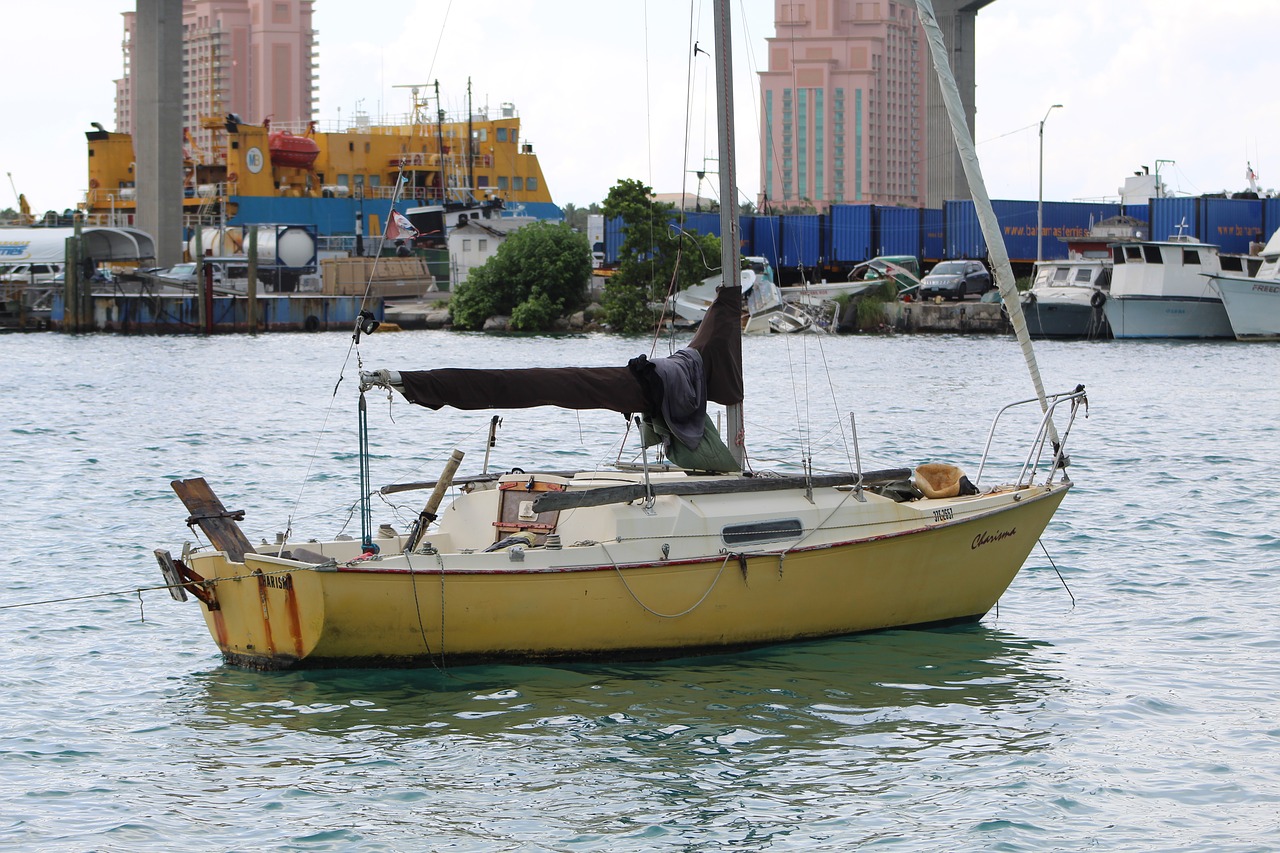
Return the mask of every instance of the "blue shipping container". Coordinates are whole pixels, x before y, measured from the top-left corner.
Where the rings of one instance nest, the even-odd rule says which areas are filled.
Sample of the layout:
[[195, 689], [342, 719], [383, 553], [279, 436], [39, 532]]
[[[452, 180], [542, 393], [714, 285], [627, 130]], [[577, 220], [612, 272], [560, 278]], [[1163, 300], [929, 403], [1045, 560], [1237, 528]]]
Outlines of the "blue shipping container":
[[1248, 199], [1204, 198], [1202, 208], [1206, 237], [1205, 242], [1216, 245], [1225, 253], [1248, 254], [1250, 242], [1261, 241], [1263, 232], [1263, 203], [1259, 200]]
[[1202, 240], [1203, 236], [1200, 230], [1198, 198], [1184, 197], [1182, 198], [1159, 198], [1150, 200], [1150, 225], [1151, 239], [1157, 241], [1167, 241], [1170, 237], [1180, 234]]
[[749, 255], [766, 257], [775, 269], [779, 268], [781, 261], [780, 233], [781, 221], [780, 216], [753, 216], [752, 223], [750, 249]]
[[922, 231], [922, 259], [941, 260], [945, 245], [945, 230], [943, 209], [922, 209], [921, 227]]
[[781, 239], [779, 258], [779, 267], [816, 267], [820, 260], [820, 224], [825, 218], [817, 215], [783, 215], [779, 232]]
[[868, 259], [873, 254], [871, 242], [873, 205], [833, 205], [828, 216], [830, 227], [830, 246], [828, 254], [832, 261], [857, 263]]
[[874, 208], [875, 233], [876, 237], [875, 255], [908, 255], [917, 257], [921, 256], [922, 232], [922, 209], [880, 206]]

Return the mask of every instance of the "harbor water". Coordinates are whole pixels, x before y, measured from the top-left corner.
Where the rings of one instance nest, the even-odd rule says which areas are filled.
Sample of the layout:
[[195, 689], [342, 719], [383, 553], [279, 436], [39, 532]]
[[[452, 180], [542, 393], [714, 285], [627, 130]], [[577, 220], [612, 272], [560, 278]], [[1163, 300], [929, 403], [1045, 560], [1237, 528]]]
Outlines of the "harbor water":
[[[1280, 494], [1273, 481], [1280, 440], [1280, 347], [1229, 342], [1043, 342], [1035, 348], [1049, 392], [1087, 385], [1091, 408], [1070, 430], [1072, 492], [1000, 605], [975, 626], [857, 636], [655, 663], [453, 667], [406, 671], [248, 672], [223, 665], [195, 603], [171, 600], [151, 552], [194, 540], [169, 480], [204, 475], [230, 509], [243, 509], [249, 538], [358, 536], [357, 369], [621, 364], [650, 348], [649, 341], [608, 336], [523, 337], [420, 331], [366, 336], [355, 350], [347, 333], [213, 337], [0, 335], [0, 386], [6, 394], [0, 479], [0, 847], [39, 851], [310, 850], [1063, 850], [1260, 851], [1280, 848]], [[953, 462], [975, 477], [993, 415], [1003, 404], [1034, 396], [1017, 344], [1002, 336], [793, 337], [746, 339], [748, 449], [757, 470], [795, 470], [805, 455], [821, 470]], [[372, 485], [434, 479], [455, 444], [468, 454], [460, 473], [479, 473], [490, 413], [433, 412], [369, 394]], [[489, 470], [607, 465], [636, 451], [617, 414], [505, 411]], [[1024, 406], [996, 431], [982, 485], [1016, 478], [1035, 414]], [[403, 492], [375, 502], [372, 521], [405, 529], [427, 492]], [[858, 449], [847, 442], [855, 415]]]

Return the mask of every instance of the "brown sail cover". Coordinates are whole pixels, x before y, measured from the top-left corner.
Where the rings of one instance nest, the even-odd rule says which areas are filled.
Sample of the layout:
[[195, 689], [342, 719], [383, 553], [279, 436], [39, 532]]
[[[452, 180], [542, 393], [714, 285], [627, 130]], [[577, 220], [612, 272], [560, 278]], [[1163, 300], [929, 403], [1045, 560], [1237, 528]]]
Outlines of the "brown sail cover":
[[[523, 408], [547, 405], [571, 409], [601, 409], [629, 413], [644, 412], [646, 407], [641, 387], [626, 366], [589, 368], [445, 369], [422, 371], [400, 371], [403, 393], [407, 401], [433, 409], [449, 406], [460, 409]], [[743, 401], [741, 346], [741, 287], [721, 288], [689, 346], [702, 354], [709, 400], [726, 405]]]

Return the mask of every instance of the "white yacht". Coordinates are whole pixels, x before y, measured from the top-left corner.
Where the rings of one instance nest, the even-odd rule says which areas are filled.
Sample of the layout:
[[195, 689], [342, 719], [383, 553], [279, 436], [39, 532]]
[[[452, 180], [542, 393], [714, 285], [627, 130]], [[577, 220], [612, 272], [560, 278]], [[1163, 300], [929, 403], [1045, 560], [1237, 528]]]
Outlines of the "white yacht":
[[1110, 293], [1102, 300], [1106, 318], [1115, 338], [1232, 338], [1234, 334], [1221, 298], [1209, 277], [1225, 273], [1248, 277], [1251, 259], [1233, 255], [1220, 256], [1218, 248], [1178, 234], [1168, 240], [1130, 243], [1112, 246], [1113, 269]]
[[1210, 278], [1222, 301], [1235, 336], [1240, 341], [1280, 341], [1280, 230], [1268, 241], [1261, 254], [1261, 266], [1253, 277], [1224, 273]]

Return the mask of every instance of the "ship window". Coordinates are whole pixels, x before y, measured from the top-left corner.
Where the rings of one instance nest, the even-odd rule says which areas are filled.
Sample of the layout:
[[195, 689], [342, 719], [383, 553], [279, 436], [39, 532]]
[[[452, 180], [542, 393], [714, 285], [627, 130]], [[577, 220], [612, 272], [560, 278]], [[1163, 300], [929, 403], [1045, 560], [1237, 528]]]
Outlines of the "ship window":
[[462, 251], [466, 252], [470, 251], [471, 245], [471, 239], [464, 239], [462, 242]]
[[1070, 269], [1066, 267], [1056, 269], [1054, 276], [1054, 281], [1064, 281], [1068, 279], [1070, 273]]
[[339, 174], [337, 177], [337, 182], [339, 186], [348, 187], [350, 182], [349, 175], [345, 174]]
[[373, 175], [369, 176], [369, 186], [376, 187], [380, 186], [380, 175]]
[[487, 251], [487, 239], [478, 239], [478, 251], [483, 252]]
[[498, 189], [504, 191], [508, 189], [508, 176], [498, 176]]
[[516, 176], [512, 178], [512, 189], [518, 191], [522, 191], [524, 187], [523, 184], [523, 178], [520, 176]]
[[507, 142], [507, 129], [502, 127], [496, 129], [496, 142]]
[[1182, 261], [1184, 265], [1200, 265], [1200, 260], [1198, 250], [1184, 248], [1182, 251]]
[[1126, 262], [1125, 251], [1123, 247], [1114, 247], [1112, 250], [1113, 260], [1115, 264], [1123, 264]]
[[1092, 270], [1086, 267], [1078, 269], [1076, 275], [1076, 282], [1083, 283], [1090, 282]]
[[485, 175], [476, 175], [477, 188], [487, 188], [489, 185], [489, 176]]
[[527, 179], [526, 184], [526, 189], [529, 191], [535, 191], [537, 188], [537, 178], [532, 176]]
[[772, 520], [731, 525], [722, 528], [722, 538], [726, 545], [757, 544], [795, 539], [799, 538], [803, 532], [803, 525], [799, 519], [787, 519], [783, 520]]
[[1135, 247], [1131, 246], [1125, 248], [1125, 252], [1127, 260], [1140, 261], [1143, 259], [1143, 255], [1141, 247]]
[[1220, 255], [1220, 264], [1223, 271], [1236, 272], [1243, 272], [1243, 265], [1239, 257], [1227, 255]]

